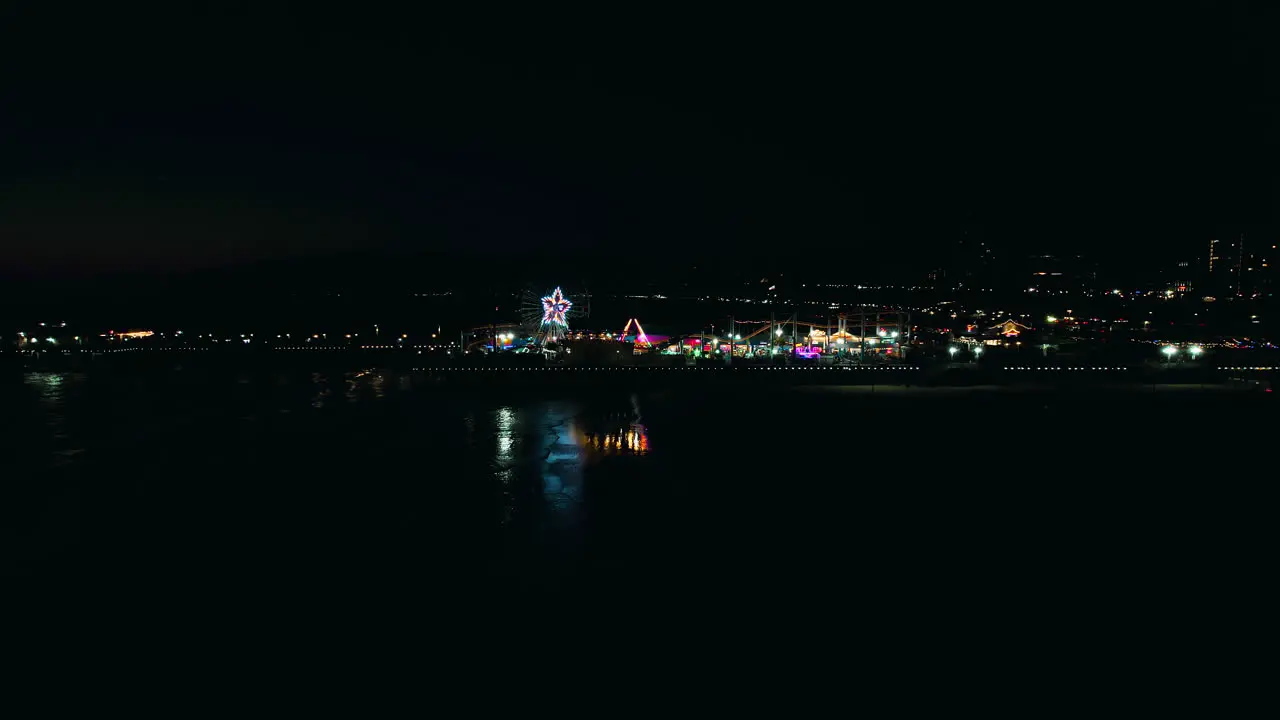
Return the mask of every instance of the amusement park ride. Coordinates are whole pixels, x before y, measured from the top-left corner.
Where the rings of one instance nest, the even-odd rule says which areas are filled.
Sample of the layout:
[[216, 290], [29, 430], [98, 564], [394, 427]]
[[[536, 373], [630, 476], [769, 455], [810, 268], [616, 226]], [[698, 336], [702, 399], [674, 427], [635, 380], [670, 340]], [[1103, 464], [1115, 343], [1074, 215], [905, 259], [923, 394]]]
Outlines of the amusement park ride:
[[[801, 320], [795, 312], [782, 321], [773, 316], [767, 320], [730, 320], [730, 331], [724, 334], [703, 332], [676, 337], [659, 349], [665, 353], [708, 353], [739, 357], [765, 357], [781, 354], [807, 359], [831, 356], [856, 359], [859, 363], [867, 356], [901, 357], [911, 338], [910, 315], [904, 311], [880, 309], [844, 313], [819, 321]], [[737, 329], [742, 325], [759, 327], [753, 331], [740, 334]], [[759, 335], [766, 335], [763, 341], [755, 340]]]
[[[633, 353], [639, 355], [654, 352], [685, 354], [691, 351], [744, 357], [783, 354], [809, 359], [826, 356], [855, 357], [860, 364], [867, 355], [900, 357], [910, 342], [911, 334], [910, 314], [900, 310], [882, 308], [837, 314], [820, 321], [801, 320], [796, 312], [781, 321], [772, 316], [767, 320], [730, 320], [728, 334], [699, 332], [673, 337], [647, 335], [637, 317], [630, 317], [620, 333], [587, 334], [594, 340], [630, 341]], [[558, 285], [545, 296], [527, 291], [523, 298], [520, 323], [492, 324], [471, 330], [473, 341], [464, 345], [468, 351], [480, 347], [555, 355], [566, 351], [564, 340], [584, 340], [584, 331], [570, 332], [569, 316], [589, 315], [590, 301], [589, 296], [583, 313]], [[737, 332], [739, 326], [758, 325], [757, 329], [744, 335]], [[754, 340], [766, 333], [766, 342]]]
[[[467, 351], [486, 346], [494, 350], [515, 349], [526, 352], [558, 353], [558, 346], [568, 335], [570, 313], [579, 314], [573, 302], [568, 299], [561, 287], [557, 286], [548, 294], [540, 297], [531, 291], [526, 291], [522, 297], [519, 323], [492, 324], [472, 329], [470, 333], [474, 340], [463, 344]], [[588, 295], [587, 311], [580, 314], [587, 316], [590, 308]], [[518, 349], [515, 343], [518, 339], [520, 343]]]
[[640, 354], [653, 349], [653, 345], [636, 318], [630, 318], [619, 337], [621, 339], [625, 339], [634, 324], [636, 331], [634, 345], [636, 354]]
[[542, 297], [540, 301], [541, 317], [535, 342], [544, 347], [549, 344], [563, 339], [568, 329], [567, 316], [573, 307], [573, 303], [565, 297], [560, 287], [556, 287], [550, 295]]

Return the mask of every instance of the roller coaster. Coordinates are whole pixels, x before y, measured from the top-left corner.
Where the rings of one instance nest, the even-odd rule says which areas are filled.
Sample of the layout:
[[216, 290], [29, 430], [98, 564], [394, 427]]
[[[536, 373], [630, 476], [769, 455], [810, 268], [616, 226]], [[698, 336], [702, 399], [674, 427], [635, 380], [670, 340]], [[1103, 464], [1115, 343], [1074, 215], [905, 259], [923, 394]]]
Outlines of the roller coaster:
[[703, 345], [712, 344], [731, 347], [736, 355], [740, 345], [744, 354], [762, 354], [770, 351], [753, 348], [752, 340], [771, 331], [777, 339], [776, 345], [788, 348], [797, 347], [802, 343], [808, 346], [822, 346], [822, 353], [830, 352], [832, 343], [851, 350], [873, 345], [900, 345], [909, 341], [911, 335], [910, 314], [894, 309], [862, 310], [855, 313], [840, 313], [836, 316], [821, 320], [804, 320], [794, 313], [784, 319], [756, 320], [730, 320], [735, 331], [739, 325], [761, 325], [745, 335], [732, 331], [728, 333], [689, 333], [673, 337], [655, 349], [668, 352], [677, 347], [682, 347], [691, 339], [698, 338]]

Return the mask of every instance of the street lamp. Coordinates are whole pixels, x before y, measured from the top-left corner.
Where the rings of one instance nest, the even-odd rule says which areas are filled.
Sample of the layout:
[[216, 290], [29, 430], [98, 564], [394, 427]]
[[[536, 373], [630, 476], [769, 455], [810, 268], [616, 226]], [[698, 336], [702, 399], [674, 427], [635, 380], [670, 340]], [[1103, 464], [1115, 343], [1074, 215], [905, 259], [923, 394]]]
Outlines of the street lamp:
[[976, 346], [973, 351], [973, 354], [977, 357], [981, 355], [984, 349], [980, 346]]
[[954, 346], [950, 346], [948, 349], [949, 355], [953, 358], [955, 357], [954, 356], [958, 350], [958, 348]]
[[1172, 346], [1166, 346], [1161, 350], [1167, 357], [1170, 361], [1176, 355], [1178, 351], [1176, 347]]
[[1189, 348], [1189, 352], [1193, 358], [1197, 358], [1204, 350], [1199, 346], [1193, 346]]

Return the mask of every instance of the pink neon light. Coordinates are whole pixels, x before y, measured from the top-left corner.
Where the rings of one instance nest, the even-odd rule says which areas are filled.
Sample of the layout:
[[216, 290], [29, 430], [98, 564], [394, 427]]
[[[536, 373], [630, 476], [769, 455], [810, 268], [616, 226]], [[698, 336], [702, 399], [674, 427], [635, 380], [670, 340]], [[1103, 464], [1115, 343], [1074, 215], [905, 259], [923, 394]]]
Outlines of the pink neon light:
[[542, 298], [544, 309], [543, 323], [558, 325], [562, 327], [567, 327], [566, 315], [572, 306], [571, 302], [563, 296], [561, 288], [557, 287], [551, 295]]

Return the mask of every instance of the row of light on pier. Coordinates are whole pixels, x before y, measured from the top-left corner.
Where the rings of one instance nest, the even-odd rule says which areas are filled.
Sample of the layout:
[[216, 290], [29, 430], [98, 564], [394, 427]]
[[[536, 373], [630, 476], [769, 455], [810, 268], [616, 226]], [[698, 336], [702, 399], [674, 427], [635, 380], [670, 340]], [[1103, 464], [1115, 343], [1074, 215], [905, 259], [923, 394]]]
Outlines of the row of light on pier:
[[[1171, 345], [1167, 345], [1160, 351], [1171, 359], [1179, 353], [1179, 349]], [[1204, 352], [1202, 347], [1196, 345], [1188, 348], [1187, 351], [1193, 359], [1198, 357]], [[955, 354], [961, 349], [956, 346], [949, 346], [948, 351], [949, 355], [954, 358]], [[982, 346], [975, 346], [972, 351], [975, 356], [980, 356], [983, 352]]]
[[[415, 368], [413, 370], [424, 370], [436, 372], [546, 372], [569, 371], [637, 371], [642, 370], [651, 371], [655, 370], [672, 371], [733, 371], [739, 368], [666, 367], [629, 367], [625, 366], [611, 367], [553, 367], [531, 368], [489, 367], [452, 367], [441, 367]], [[745, 368], [749, 370], [772, 371], [842, 371], [865, 370], [894, 371], [916, 371], [920, 368], [913, 366], [892, 366], [854, 367], [775, 367]]]

